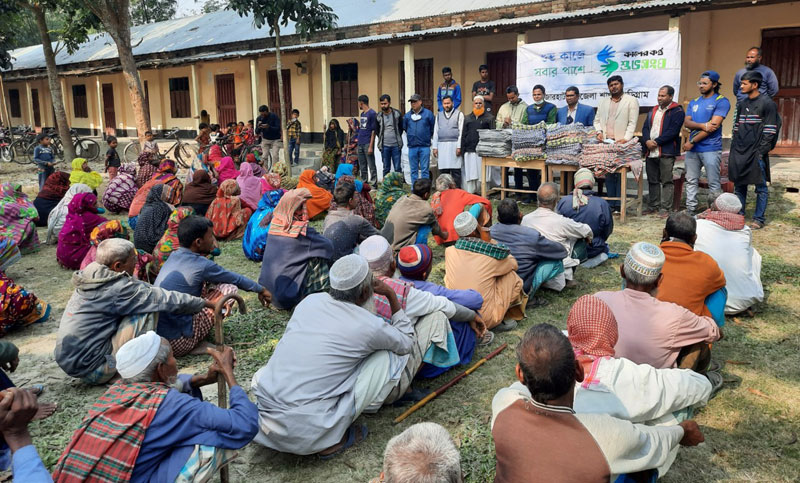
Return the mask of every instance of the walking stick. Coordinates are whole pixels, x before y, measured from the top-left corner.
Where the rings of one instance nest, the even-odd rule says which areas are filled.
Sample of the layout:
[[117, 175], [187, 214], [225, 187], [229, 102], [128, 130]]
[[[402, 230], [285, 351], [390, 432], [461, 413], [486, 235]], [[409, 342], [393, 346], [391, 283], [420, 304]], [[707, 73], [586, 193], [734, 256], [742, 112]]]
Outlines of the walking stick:
[[503, 350], [507, 348], [508, 344], [504, 343], [500, 347], [477, 362], [471, 367], [431, 393], [410, 408], [395, 419], [394, 422], [396, 424], [401, 422], [417, 410], [425, 405], [436, 397], [442, 394], [451, 387], [457, 383], [462, 379], [473, 372], [479, 367], [489, 360], [500, 354]]
[[[230, 300], [235, 300], [238, 304], [240, 313], [246, 314], [246, 307], [244, 301], [239, 295], [234, 294], [230, 294], [224, 296], [217, 304], [214, 311], [215, 321], [215, 341], [217, 350], [222, 352], [224, 344], [223, 319], [223, 315], [222, 311], [226, 304]], [[221, 408], [227, 408], [228, 404], [227, 397], [228, 394], [227, 387], [223, 374], [218, 374], [217, 378], [218, 390], [218, 406]], [[227, 465], [220, 469], [220, 481], [223, 483], [228, 483], [229, 479], [229, 470]]]

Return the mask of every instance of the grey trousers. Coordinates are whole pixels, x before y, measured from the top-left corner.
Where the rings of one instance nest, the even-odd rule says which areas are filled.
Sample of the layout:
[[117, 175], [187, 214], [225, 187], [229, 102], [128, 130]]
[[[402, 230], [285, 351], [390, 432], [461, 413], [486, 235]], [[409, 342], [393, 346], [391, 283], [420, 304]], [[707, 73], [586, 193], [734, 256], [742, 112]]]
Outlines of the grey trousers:
[[359, 164], [359, 172], [360, 176], [364, 181], [368, 181], [371, 185], [376, 186], [377, 184], [377, 175], [376, 162], [374, 154], [369, 154], [369, 144], [360, 145], [360, 143], [357, 147], [358, 160]]
[[649, 189], [649, 200], [648, 204], [650, 208], [655, 210], [659, 209], [668, 211], [672, 209], [674, 188], [673, 179], [673, 169], [675, 158], [674, 156], [662, 156], [657, 158], [648, 157], [646, 160], [646, 171]]
[[282, 145], [281, 140], [268, 140], [263, 137], [261, 141], [262, 155], [262, 162], [265, 168], [268, 169], [279, 161], [279, 151]]

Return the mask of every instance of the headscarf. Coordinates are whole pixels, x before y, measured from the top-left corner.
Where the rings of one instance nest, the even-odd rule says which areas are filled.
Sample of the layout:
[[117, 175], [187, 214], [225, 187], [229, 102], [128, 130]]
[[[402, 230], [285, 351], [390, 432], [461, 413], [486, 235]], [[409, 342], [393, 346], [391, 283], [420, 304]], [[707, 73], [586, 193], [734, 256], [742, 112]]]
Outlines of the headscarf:
[[397, 259], [397, 266], [401, 274], [405, 277], [414, 280], [424, 280], [424, 275], [430, 269], [433, 259], [432, 252], [429, 246], [425, 244], [418, 244], [404, 247], [398, 252]]
[[208, 159], [207, 161], [214, 166], [216, 170], [219, 166], [220, 162], [223, 158], [222, 150], [220, 146], [215, 144], [209, 148]]
[[46, 243], [51, 244], [56, 242], [59, 234], [63, 227], [68, 211], [69, 204], [75, 196], [81, 193], [87, 193], [92, 191], [90, 187], [84, 184], [72, 184], [56, 207], [50, 213], [48, 217], [48, 229]]
[[[338, 149], [342, 147], [344, 143], [344, 133], [340, 126], [338, 120], [334, 118], [328, 124], [328, 129], [326, 129], [324, 136], [324, 147], [327, 149]], [[330, 125], [332, 122], [335, 126], [333, 130], [330, 129]]]
[[57, 171], [48, 176], [42, 188], [36, 197], [48, 200], [61, 200], [64, 196], [70, 186], [70, 174], [62, 171]]
[[242, 236], [246, 225], [253, 210], [243, 208], [239, 196], [240, 190], [238, 185], [234, 179], [230, 179], [223, 182], [217, 192], [217, 198], [210, 204], [205, 217], [212, 221], [214, 234], [220, 240], [238, 238]]
[[305, 188], [310, 192], [311, 198], [305, 204], [308, 211], [309, 218], [313, 218], [329, 209], [333, 196], [330, 192], [317, 186], [314, 180], [315, 171], [312, 169], [307, 169], [302, 172], [298, 181], [297, 188]]
[[103, 206], [112, 213], [119, 213], [129, 209], [137, 191], [134, 177], [135, 171], [133, 164], [124, 164], [121, 165], [117, 176], [109, 181], [108, 185], [102, 197]]
[[265, 175], [266, 180], [268, 185], [267, 187], [267, 191], [278, 190], [281, 188], [282, 182], [281, 175], [276, 173], [272, 172]]
[[349, 164], [340, 164], [337, 168], [335, 175], [336, 185], [338, 185], [339, 179], [343, 176], [353, 176], [354, 165]]
[[273, 217], [273, 213], [284, 193], [282, 189], [268, 191], [264, 193], [258, 205], [257, 209], [253, 214], [249, 220], [244, 234], [242, 246], [245, 255], [248, 259], [259, 262], [263, 261], [263, 256], [269, 230]]
[[150, 180], [157, 171], [157, 167], [152, 164], [153, 159], [154, 157], [152, 153], [146, 151], [139, 154], [137, 161], [139, 166], [135, 178], [136, 186], [140, 188]]
[[175, 209], [170, 215], [167, 222], [167, 227], [163, 235], [154, 249], [153, 254], [155, 258], [154, 267], [158, 272], [173, 251], [177, 250], [179, 246], [179, 242], [177, 234], [180, 221], [195, 213], [193, 208], [184, 206]]
[[176, 177], [177, 169], [175, 162], [170, 159], [166, 159], [161, 162], [157, 173], [152, 178], [150, 183], [160, 183], [168, 186], [170, 188], [165, 188], [163, 200], [168, 203], [175, 205], [179, 205], [182, 199], [183, 187], [183, 183]]
[[213, 202], [216, 196], [217, 188], [211, 183], [211, 179], [207, 171], [201, 169], [194, 172], [192, 182], [187, 184], [184, 190], [183, 195], [182, 202], [188, 204], [197, 204], [208, 205]]
[[585, 188], [593, 189], [595, 182], [594, 174], [588, 168], [580, 168], [574, 175], [574, 185], [572, 205], [573, 209], [577, 211], [583, 206], [587, 205], [589, 201], [583, 190]]
[[[343, 175], [337, 179], [336, 186], [342, 183], [352, 183], [355, 187], [354, 199], [356, 200], [356, 205], [353, 210], [353, 214], [363, 217], [371, 224], [377, 228], [378, 226], [375, 216], [375, 209], [374, 204], [368, 194], [371, 188], [369, 184], [364, 184], [361, 180], [356, 180], [353, 176], [347, 175]], [[338, 208], [337, 202], [331, 201], [331, 210]]]
[[80, 193], [73, 197], [68, 206], [69, 210], [63, 228], [58, 237], [57, 258], [58, 262], [68, 269], [79, 269], [80, 265], [90, 248], [90, 234], [95, 227], [107, 221], [107, 219], [97, 214], [97, 197], [92, 193]]
[[257, 161], [256, 157], [254, 153], [248, 153], [246, 156], [246, 161], [251, 167], [253, 171], [253, 175], [260, 178], [264, 176], [265, 171], [261, 165]]
[[391, 172], [385, 176], [375, 198], [375, 208], [376, 218], [381, 227], [384, 223], [392, 207], [403, 195], [407, 194], [404, 188], [404, 174], [397, 172]]
[[582, 295], [574, 304], [570, 310], [567, 320], [568, 338], [575, 352], [579, 359], [592, 360], [599, 357], [614, 356], [615, 352], [614, 348], [618, 339], [618, 331], [617, 322], [612, 311], [606, 303], [593, 295]]
[[72, 171], [70, 175], [70, 180], [71, 184], [76, 184], [80, 183], [88, 185], [94, 191], [102, 182], [102, 176], [94, 171], [84, 172], [82, 166], [87, 160], [83, 158], [74, 158], [71, 164], [72, 168]]
[[39, 216], [35, 206], [21, 189], [21, 184], [4, 183], [1, 188], [2, 192], [0, 199], [0, 236], [11, 238], [17, 245], [22, 252], [33, 251], [39, 247], [39, 241], [34, 221]]
[[218, 175], [218, 180], [219, 186], [225, 181], [230, 179], [234, 179], [239, 176], [240, 172], [236, 170], [233, 161], [233, 159], [229, 156], [222, 158], [217, 169]]
[[307, 231], [309, 216], [307, 208], [307, 203], [312, 197], [310, 190], [303, 188], [299, 188], [285, 192], [274, 211], [269, 231], [269, 235], [297, 238], [300, 235], [306, 235]]
[[262, 192], [262, 186], [259, 178], [255, 177], [251, 166], [249, 163], [241, 163], [239, 175], [236, 179], [236, 181], [241, 191], [240, 199], [249, 207], [254, 210], [257, 208]]
[[745, 225], [745, 217], [739, 213], [742, 207], [742, 203], [735, 194], [729, 193], [723, 193], [715, 199], [712, 208], [698, 215], [697, 218], [712, 221], [728, 231], [735, 231], [742, 230]]
[[169, 159], [164, 159], [160, 164], [156, 173], [155, 178], [164, 182], [165, 183], [169, 180], [175, 177], [177, 170], [176, 164], [173, 160]]
[[90, 247], [80, 266], [81, 270], [96, 260], [96, 254], [98, 245], [104, 240], [112, 238], [118, 238], [129, 239], [129, 233], [127, 228], [118, 220], [109, 220], [98, 225], [92, 230], [89, 237]]
[[165, 185], [161, 184], [156, 184], [149, 192], [137, 220], [134, 232], [134, 241], [135, 247], [151, 254], [166, 229], [167, 221], [173, 209], [172, 207], [163, 200], [164, 197]]

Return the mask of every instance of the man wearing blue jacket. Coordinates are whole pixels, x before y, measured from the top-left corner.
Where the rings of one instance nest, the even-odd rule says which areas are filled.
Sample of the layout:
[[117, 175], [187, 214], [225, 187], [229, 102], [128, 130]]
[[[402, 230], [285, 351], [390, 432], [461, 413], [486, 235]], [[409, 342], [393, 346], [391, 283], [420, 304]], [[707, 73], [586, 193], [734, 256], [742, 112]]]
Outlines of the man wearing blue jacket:
[[430, 178], [429, 166], [431, 141], [434, 133], [435, 119], [431, 111], [422, 106], [422, 97], [418, 94], [413, 94], [409, 100], [412, 108], [405, 113], [403, 124], [406, 132], [409, 151], [409, 161], [411, 173], [411, 185], [413, 186], [418, 178]]
[[556, 116], [556, 122], [560, 124], [566, 125], [574, 123], [579, 123], [585, 126], [592, 126], [594, 121], [595, 113], [594, 109], [590, 106], [578, 103], [580, 95], [579, 90], [576, 86], [569, 86], [565, 92], [565, 97], [567, 105], [558, 109]]
[[672, 86], [665, 85], [659, 89], [657, 99], [659, 104], [653, 108], [646, 118], [642, 130], [641, 141], [643, 145], [643, 152], [646, 158], [646, 171], [649, 189], [649, 207], [646, 213], [652, 213], [659, 212], [666, 213], [670, 210], [673, 203], [673, 169], [675, 157], [680, 155], [680, 133], [685, 117], [684, 109], [677, 103], [673, 102], [674, 90]]

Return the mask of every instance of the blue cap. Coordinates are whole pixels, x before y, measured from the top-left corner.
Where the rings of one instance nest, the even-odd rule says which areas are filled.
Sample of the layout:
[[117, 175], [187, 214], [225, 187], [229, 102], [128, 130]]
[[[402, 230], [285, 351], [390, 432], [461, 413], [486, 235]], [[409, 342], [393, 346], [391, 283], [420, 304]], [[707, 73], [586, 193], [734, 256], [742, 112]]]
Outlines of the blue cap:
[[719, 82], [720, 76], [720, 74], [715, 71], [711, 70], [709, 70], [702, 73], [701, 78], [705, 78], [704, 77], [708, 78], [713, 82]]

